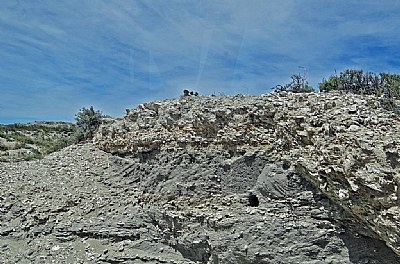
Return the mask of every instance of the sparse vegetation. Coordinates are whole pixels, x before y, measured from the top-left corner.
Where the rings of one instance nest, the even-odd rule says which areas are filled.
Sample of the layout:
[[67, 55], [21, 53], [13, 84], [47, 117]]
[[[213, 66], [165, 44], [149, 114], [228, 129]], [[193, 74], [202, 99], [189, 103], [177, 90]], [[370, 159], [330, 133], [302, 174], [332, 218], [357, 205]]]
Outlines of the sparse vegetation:
[[93, 106], [92, 106], [88, 109], [84, 107], [77, 113], [75, 118], [77, 122], [78, 130], [78, 134], [77, 138], [80, 142], [81, 141], [93, 138], [93, 136], [95, 132], [101, 124], [101, 120], [103, 117], [102, 113], [99, 111], [94, 110]]
[[76, 137], [77, 129], [75, 125], [70, 123], [38, 122], [39, 123], [23, 124], [0, 125], [0, 161], [14, 161], [39, 159], [50, 153], [57, 151], [76, 142]]
[[92, 106], [89, 109], [83, 108], [76, 115], [77, 124], [58, 122], [38, 122], [27, 124], [20, 124], [0, 125], [0, 161], [17, 161], [39, 159], [51, 153], [59, 150], [73, 144], [93, 137], [94, 133], [101, 123], [101, 119], [103, 116], [100, 111], [95, 111]]
[[284, 91], [296, 93], [305, 93], [312, 92], [316, 91], [310, 86], [309, 86], [308, 82], [304, 76], [300, 74], [295, 74], [291, 76], [292, 81], [289, 83], [285, 85], [278, 85], [274, 88], [276, 92], [280, 92]]
[[397, 74], [364, 72], [360, 70], [347, 69], [347, 70], [331, 76], [327, 79], [325, 79], [319, 84], [320, 92], [339, 91], [349, 92], [357, 94], [362, 94], [375, 95], [380, 98], [381, 106], [385, 109], [400, 113], [399, 107], [395, 101], [400, 99], [400, 75]]
[[[0, 125], [0, 161], [15, 161], [37, 159], [41, 158], [48, 154], [59, 150], [75, 143], [87, 140], [92, 138], [102, 122], [104, 116], [100, 111], [95, 110], [92, 105], [89, 109], [84, 107], [75, 115], [76, 124], [65, 123], [61, 122], [37, 122], [29, 124], [20, 124]], [[360, 70], [347, 69], [347, 70], [331, 76], [327, 79], [323, 79], [319, 86], [321, 92], [339, 91], [360, 94], [377, 96], [379, 101], [370, 99], [369, 105], [374, 108], [380, 107], [394, 112], [400, 115], [400, 108], [399, 104], [400, 96], [400, 74], [364, 72]], [[280, 92], [306, 93], [314, 91], [304, 76], [300, 74], [295, 74], [291, 76], [291, 82], [285, 85], [279, 85], [275, 87], [275, 91]], [[198, 96], [197, 92], [184, 90], [184, 96]]]
[[341, 90], [350, 92], [358, 94], [373, 94], [379, 96], [383, 95], [385, 93], [390, 93], [394, 98], [399, 98], [400, 94], [400, 75], [396, 74], [384, 73], [376, 73], [368, 72], [364, 73], [363, 70], [358, 70], [348, 69], [330, 77], [326, 80], [325, 79], [319, 84], [321, 92], [328, 92], [334, 90]]

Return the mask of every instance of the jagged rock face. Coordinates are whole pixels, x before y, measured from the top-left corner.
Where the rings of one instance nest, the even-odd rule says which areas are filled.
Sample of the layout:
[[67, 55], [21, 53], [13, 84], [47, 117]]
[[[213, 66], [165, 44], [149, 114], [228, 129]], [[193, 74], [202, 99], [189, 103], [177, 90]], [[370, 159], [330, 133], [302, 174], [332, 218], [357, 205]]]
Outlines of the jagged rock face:
[[[295, 168], [295, 172], [306, 179], [351, 215], [354, 222], [365, 226], [374, 233], [399, 255], [400, 253], [400, 215], [399, 200], [400, 154], [399, 149], [400, 125], [398, 116], [379, 107], [379, 102], [375, 97], [346, 94], [297, 94], [282, 93], [259, 96], [212, 97], [189, 97], [145, 104], [129, 111], [123, 120], [111, 121], [102, 127], [93, 142], [105, 151], [125, 155], [158, 151], [224, 151], [228, 153], [263, 152], [270, 156], [270, 162], [281, 162], [286, 167]], [[269, 178], [255, 165], [249, 173], [243, 171], [243, 175], [259, 174], [264, 175], [255, 181], [258, 186], [273, 186], [283, 181], [284, 177]], [[272, 194], [276, 197], [284, 197], [286, 189], [269, 191], [267, 187], [263, 194]], [[238, 187], [237, 192], [243, 191], [255, 182], [251, 182], [243, 188]]]
[[[227, 264], [232, 263], [368, 263], [385, 264], [400, 263], [400, 258], [363, 226], [357, 226], [350, 214], [333, 203], [291, 167], [282, 162], [275, 161], [269, 153], [262, 152], [230, 153], [226, 151], [167, 150], [142, 153], [137, 152], [122, 158], [99, 150], [91, 144], [72, 146], [51, 155], [40, 161], [15, 163], [0, 163], [0, 258], [3, 263], [211, 263]], [[259, 207], [248, 207], [246, 193], [250, 188], [259, 198]]]
[[[70, 146], [39, 161], [12, 163], [0, 163], [0, 258], [2, 263], [201, 263], [217, 264], [240, 263], [353, 263], [368, 263], [385, 264], [400, 263], [399, 250], [398, 206], [399, 150], [399, 121], [397, 117], [377, 107], [378, 103], [373, 97], [332, 94], [302, 94], [280, 93], [262, 96], [208, 97], [188, 97], [145, 104], [129, 111], [124, 119], [116, 120], [110, 119], [101, 127], [92, 144]], [[259, 206], [249, 206], [249, 191], [258, 198]]]

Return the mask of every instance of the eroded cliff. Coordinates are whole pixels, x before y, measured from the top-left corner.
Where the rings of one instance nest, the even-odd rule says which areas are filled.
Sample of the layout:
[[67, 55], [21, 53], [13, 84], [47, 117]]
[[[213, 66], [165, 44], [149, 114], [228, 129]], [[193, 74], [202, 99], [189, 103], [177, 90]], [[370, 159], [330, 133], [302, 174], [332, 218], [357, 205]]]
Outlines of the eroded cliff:
[[[399, 251], [398, 204], [399, 150], [399, 117], [381, 109], [377, 98], [344, 94], [304, 94], [279, 93], [260, 96], [209, 97], [186, 97], [144, 104], [129, 110], [123, 119], [108, 119], [100, 128], [92, 143], [70, 146], [39, 161], [12, 163], [0, 163], [0, 259], [5, 263], [50, 263], [243, 263], [400, 263]], [[250, 191], [258, 197], [259, 206], [249, 206], [248, 196]]]
[[100, 148], [107, 151], [122, 154], [126, 153], [181, 149], [192, 149], [198, 151], [226, 151], [230, 153], [263, 152], [271, 158], [272, 162], [281, 162], [292, 168], [355, 217], [360, 224], [365, 225], [387, 243], [395, 252], [400, 253], [399, 204], [399, 191], [398, 186], [400, 174], [399, 143], [400, 129], [399, 116], [381, 108], [379, 99], [373, 96], [362, 96], [351, 94], [328, 93], [318, 94], [299, 94], [284, 92], [259, 96], [212, 97], [183, 97], [179, 99], [144, 104], [135, 109], [129, 110], [124, 120], [118, 121], [103, 127], [96, 140]]

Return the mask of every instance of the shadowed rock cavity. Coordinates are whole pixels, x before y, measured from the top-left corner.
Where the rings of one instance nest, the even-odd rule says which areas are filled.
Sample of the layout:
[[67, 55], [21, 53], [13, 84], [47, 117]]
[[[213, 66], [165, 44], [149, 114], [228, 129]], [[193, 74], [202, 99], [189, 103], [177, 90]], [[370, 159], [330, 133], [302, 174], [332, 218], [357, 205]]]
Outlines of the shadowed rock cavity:
[[259, 200], [257, 196], [255, 194], [251, 193], [250, 193], [248, 197], [248, 202], [249, 206], [254, 207], [258, 207], [259, 205]]

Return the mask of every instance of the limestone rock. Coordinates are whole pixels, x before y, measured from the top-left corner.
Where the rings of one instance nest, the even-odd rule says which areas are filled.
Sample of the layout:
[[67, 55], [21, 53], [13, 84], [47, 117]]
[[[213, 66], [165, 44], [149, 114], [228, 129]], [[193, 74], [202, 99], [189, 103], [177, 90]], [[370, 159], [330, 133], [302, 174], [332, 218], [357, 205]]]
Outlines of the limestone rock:
[[[0, 259], [5, 263], [33, 262], [48, 263], [302, 263], [400, 263], [399, 250], [400, 240], [399, 177], [400, 169], [399, 134], [400, 128], [398, 116], [375, 107], [375, 97], [344, 94], [295, 94], [286, 92], [257, 96], [209, 97], [187, 97], [143, 104], [134, 109], [129, 109], [123, 119], [108, 119], [99, 130], [92, 143], [71, 146], [37, 161], [0, 164]], [[249, 190], [258, 198], [259, 206], [248, 206]]]
[[[239, 153], [243, 151], [266, 151], [279, 163], [284, 155], [290, 158], [292, 163], [300, 173], [332, 199], [337, 202], [378, 235], [396, 252], [400, 254], [400, 245], [392, 236], [400, 236], [400, 229], [390, 235], [385, 235], [387, 227], [393, 232], [392, 226], [396, 226], [395, 222], [386, 217], [384, 222], [379, 221], [387, 210], [397, 208], [399, 194], [398, 187], [400, 167], [399, 154], [399, 116], [376, 107], [377, 99], [371, 96], [361, 96], [349, 94], [305, 94], [280, 93], [259, 96], [225, 97], [199, 97], [192, 100], [180, 99], [163, 101], [159, 102], [159, 116], [155, 117], [155, 121], [176, 106], [180, 105], [178, 118], [175, 122], [154, 130], [138, 129], [132, 138], [129, 133], [121, 132], [115, 140], [109, 140], [109, 134], [98, 134], [94, 142], [104, 151], [121, 153], [138, 149], [157, 150], [180, 147], [196, 150], [227, 150]], [[271, 188], [275, 185], [275, 196], [279, 185], [273, 178], [265, 178], [271, 181], [260, 183]], [[140, 111], [139, 116], [148, 116], [147, 111]], [[158, 140], [164, 144], [154, 144]], [[135, 122], [128, 125], [135, 127]]]

